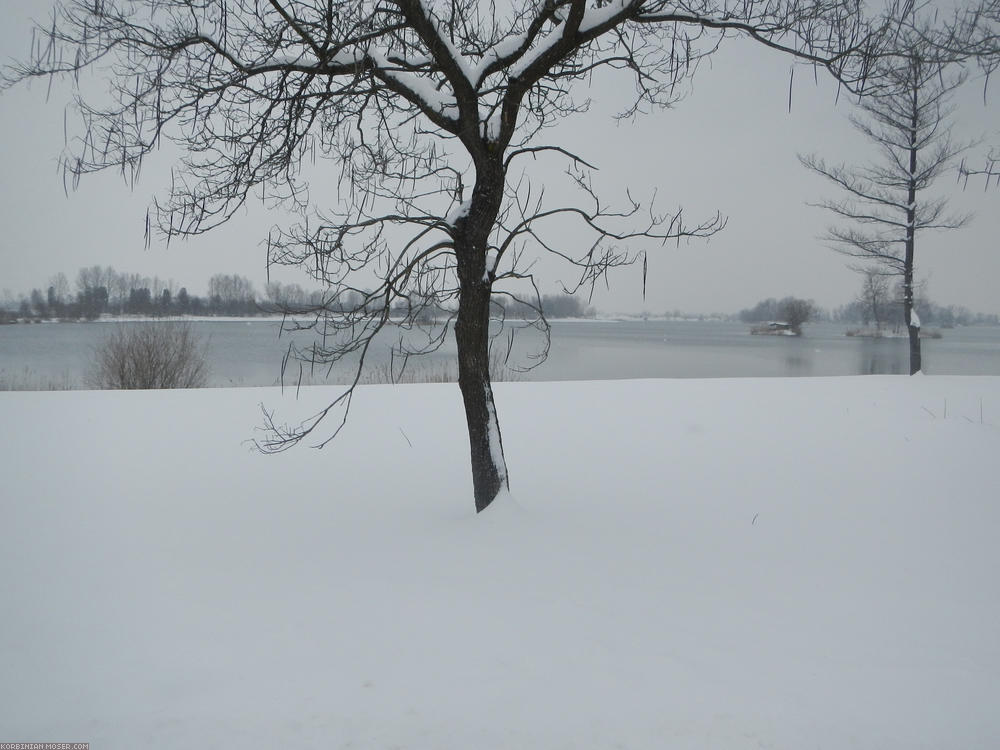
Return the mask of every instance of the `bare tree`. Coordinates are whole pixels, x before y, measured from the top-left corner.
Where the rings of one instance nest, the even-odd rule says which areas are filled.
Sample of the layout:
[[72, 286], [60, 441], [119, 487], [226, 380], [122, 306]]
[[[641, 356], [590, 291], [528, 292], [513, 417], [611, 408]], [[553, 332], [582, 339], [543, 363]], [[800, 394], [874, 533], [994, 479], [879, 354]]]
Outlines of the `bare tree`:
[[103, 268], [98, 265], [82, 268], [78, 272], [76, 283], [78, 293], [85, 294], [94, 290], [105, 286], [106, 280], [106, 276]]
[[863, 318], [863, 322], [867, 325], [870, 321], [874, 322], [877, 331], [881, 331], [884, 319], [889, 306], [889, 285], [888, 278], [878, 270], [869, 268], [864, 270], [862, 288], [857, 298]]
[[69, 301], [70, 291], [69, 282], [64, 272], [58, 272], [49, 279], [49, 287], [52, 291], [51, 295], [54, 302], [58, 305], [62, 305]]
[[953, 71], [928, 39], [933, 38], [933, 31], [924, 25], [919, 34], [910, 29], [901, 37], [898, 55], [880, 60], [884, 69], [880, 87], [859, 100], [860, 115], [851, 117], [852, 125], [878, 147], [880, 161], [862, 166], [831, 165], [815, 155], [799, 156], [805, 166], [830, 181], [847, 196], [840, 200], [828, 200], [818, 204], [843, 222], [829, 229], [826, 236], [837, 251], [868, 264], [875, 264], [883, 275], [901, 277], [904, 318], [909, 334], [910, 374], [921, 371], [920, 321], [914, 310], [915, 245], [918, 232], [961, 228], [970, 220], [968, 215], [949, 213], [946, 198], [928, 196], [928, 189], [969, 145], [952, 140], [950, 122], [954, 108], [949, 101], [953, 92], [966, 79], [963, 71]]
[[[665, 212], [627, 196], [617, 206], [604, 201], [593, 186], [590, 161], [539, 139], [544, 128], [587, 107], [573, 92], [601, 68], [630, 78], [636, 95], [623, 117], [673, 103], [683, 82], [726, 36], [744, 36], [828, 71], [853, 91], [863, 87], [891, 22], [869, 22], [863, 0], [582, 0], [166, 0], [71, 0], [57, 6], [53, 20], [38, 29], [30, 62], [15, 71], [15, 80], [99, 68], [112, 83], [114, 100], [106, 104], [80, 93], [83, 132], [64, 160], [71, 178], [111, 167], [134, 179], [145, 156], [169, 138], [185, 150], [166, 198], [156, 203], [150, 220], [170, 237], [200, 234], [229, 219], [252, 195], [299, 211], [299, 223], [271, 232], [269, 263], [302, 265], [328, 289], [312, 319], [293, 323], [323, 333], [313, 346], [289, 353], [323, 365], [354, 357], [359, 383], [367, 351], [380, 334], [391, 339], [402, 368], [411, 356], [439, 348], [453, 324], [458, 350], [459, 381], [467, 418], [476, 509], [483, 510], [508, 483], [489, 372], [491, 300], [498, 296], [526, 302], [538, 312], [532, 325], [547, 332], [531, 270], [531, 250], [552, 254], [575, 268], [577, 281], [568, 291], [592, 285], [610, 270], [644, 257], [645, 245], [711, 235], [725, 224], [720, 215], [689, 225], [679, 209]], [[341, 429], [354, 387], [301, 425], [286, 426], [267, 416], [270, 434], [260, 447], [280, 451], [314, 433], [327, 415], [339, 409], [340, 423], [316, 441], [323, 446]], [[567, 178], [580, 200], [540, 188], [527, 171], [534, 159], [566, 159]], [[333, 160], [342, 188], [319, 206], [308, 192], [316, 157]], [[581, 248], [564, 244], [570, 222], [585, 228], [591, 239]]]
[[96, 351], [94, 369], [90, 379], [92, 386], [107, 389], [153, 389], [196, 388], [205, 386], [208, 371], [204, 347], [187, 323], [160, 322], [152, 323], [119, 325], [102, 343]]
[[264, 294], [270, 308], [292, 310], [297, 310], [309, 305], [309, 296], [301, 286], [295, 283], [283, 283], [276, 281], [270, 281], [265, 286]]
[[792, 332], [800, 336], [802, 332], [802, 325], [812, 319], [816, 311], [815, 305], [811, 300], [807, 300], [791, 297], [787, 297], [780, 303], [780, 311], [782, 319], [788, 324]]

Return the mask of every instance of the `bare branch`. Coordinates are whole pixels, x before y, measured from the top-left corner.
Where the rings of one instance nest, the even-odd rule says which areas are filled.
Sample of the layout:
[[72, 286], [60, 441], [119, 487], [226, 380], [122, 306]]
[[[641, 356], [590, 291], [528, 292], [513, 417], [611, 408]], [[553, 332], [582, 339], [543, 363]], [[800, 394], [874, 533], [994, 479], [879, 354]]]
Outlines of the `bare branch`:
[[[288, 310], [287, 326], [315, 331], [315, 343], [287, 355], [309, 368], [353, 367], [353, 383], [326, 408], [298, 426], [280, 425], [265, 412], [271, 437], [260, 442], [262, 450], [280, 450], [315, 434], [321, 446], [330, 440], [316, 431], [329, 413], [349, 407], [371, 347], [386, 344], [405, 370], [411, 357], [434, 351], [453, 333], [459, 349], [459, 376], [469, 428], [477, 509], [484, 508], [507, 479], [489, 374], [490, 342], [501, 340], [489, 321], [495, 298], [527, 300], [539, 331], [548, 331], [532, 264], [540, 254], [558, 258], [574, 276], [563, 289], [588, 288], [665, 243], [709, 237], [726, 224], [720, 214], [689, 226], [680, 209], [659, 212], [655, 196], [643, 202], [626, 193], [614, 207], [600, 198], [591, 181], [591, 161], [560, 146], [538, 144], [539, 131], [588, 107], [578, 93], [597, 70], [612, 72], [634, 88], [621, 117], [677, 103], [700, 64], [729, 37], [742, 36], [826, 70], [852, 92], [870, 86], [879, 58], [890, 54], [899, 10], [909, 8], [909, 0], [892, 0], [883, 18], [867, 17], [862, 0], [680, 0], [516, 0], [506, 9], [478, 0], [67, 0], [56, 5], [50, 24], [40, 28], [29, 60], [5, 72], [5, 84], [45, 76], [70, 80], [80, 124], [63, 155], [64, 178], [75, 187], [89, 173], [114, 168], [132, 183], [148, 155], [168, 141], [182, 152], [165, 193], [155, 200], [149, 222], [168, 240], [202, 234], [233, 218], [251, 198], [292, 214], [291, 225], [272, 228], [268, 238], [268, 264], [301, 266], [327, 289], [322, 301]], [[529, 168], [544, 155], [569, 158], [571, 191], [533, 189]], [[314, 195], [319, 161], [333, 167], [338, 188]], [[80, 82], [82, 71], [93, 71], [110, 86], [107, 97]], [[587, 239], [571, 245], [562, 229], [569, 225]]]

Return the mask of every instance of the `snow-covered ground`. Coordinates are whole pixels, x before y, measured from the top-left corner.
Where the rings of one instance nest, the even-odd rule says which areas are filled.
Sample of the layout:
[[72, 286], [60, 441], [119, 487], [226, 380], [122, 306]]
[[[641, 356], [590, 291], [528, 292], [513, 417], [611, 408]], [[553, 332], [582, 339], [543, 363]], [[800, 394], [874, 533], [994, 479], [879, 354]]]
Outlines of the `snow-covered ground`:
[[513, 493], [477, 518], [473, 513], [463, 411], [455, 384], [362, 387], [346, 431], [323, 452], [303, 448], [269, 458], [248, 449], [261, 401], [285, 417], [303, 416], [330, 396], [330, 388], [304, 389], [299, 402], [275, 389], [139, 392], [0, 393], [0, 741], [86, 741], [103, 750], [170, 748], [532, 750], [618, 748], [970, 750], [1000, 747], [1000, 378], [888, 377], [849, 378], [510, 383], [495, 386]]

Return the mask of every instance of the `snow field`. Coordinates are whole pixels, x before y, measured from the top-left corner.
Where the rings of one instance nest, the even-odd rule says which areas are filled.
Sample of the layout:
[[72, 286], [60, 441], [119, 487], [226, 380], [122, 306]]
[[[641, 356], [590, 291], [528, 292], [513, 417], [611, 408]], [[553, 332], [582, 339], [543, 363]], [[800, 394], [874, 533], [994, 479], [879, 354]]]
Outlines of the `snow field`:
[[0, 741], [71, 740], [103, 748], [602, 748], [991, 748], [1000, 745], [1000, 566], [997, 458], [1000, 454], [1000, 378], [886, 377], [848, 378], [505, 383], [494, 386], [513, 494], [474, 516], [464, 419], [457, 385], [370, 386], [359, 389], [348, 427], [328, 448], [263, 456], [248, 449], [262, 402], [290, 420], [307, 415], [330, 399], [331, 388], [304, 388], [298, 401], [276, 389], [214, 389], [205, 391], [0, 393], [0, 530]]

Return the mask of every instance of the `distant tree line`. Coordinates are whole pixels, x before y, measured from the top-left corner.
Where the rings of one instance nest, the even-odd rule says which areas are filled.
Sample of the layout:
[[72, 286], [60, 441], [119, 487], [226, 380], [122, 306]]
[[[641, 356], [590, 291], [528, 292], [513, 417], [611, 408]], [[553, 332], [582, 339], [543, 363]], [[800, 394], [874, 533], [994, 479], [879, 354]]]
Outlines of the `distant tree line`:
[[[587, 306], [581, 297], [568, 294], [541, 295], [540, 302], [543, 313], [548, 319], [594, 317], [596, 313], [593, 308]], [[492, 302], [494, 313], [502, 313], [503, 317], [526, 319], [534, 319], [539, 312], [531, 305], [521, 301], [497, 296]]]
[[33, 320], [93, 320], [103, 315], [132, 315], [146, 317], [185, 316], [252, 316], [323, 304], [322, 291], [306, 291], [299, 284], [266, 283], [263, 295], [259, 295], [248, 278], [235, 274], [215, 274], [209, 280], [205, 297], [194, 294], [175, 281], [116, 271], [113, 267], [95, 265], [80, 269], [72, 286], [66, 275], [60, 272], [51, 278], [46, 289], [35, 288], [28, 294], [15, 299], [7, 291], [0, 303], [0, 321]]
[[51, 278], [46, 289], [32, 289], [28, 296], [13, 300], [8, 296], [4, 301], [2, 313], [6, 319], [21, 319], [92, 320], [104, 315], [132, 315], [153, 317], [184, 315], [253, 315], [261, 313], [256, 293], [250, 280], [237, 275], [217, 274], [209, 279], [207, 296], [203, 297], [190, 293], [186, 287], [178, 285], [175, 281], [116, 271], [113, 267], [93, 265], [79, 270], [73, 288], [64, 273], [58, 273]]
[[[260, 296], [248, 278], [234, 274], [215, 274], [209, 280], [205, 297], [193, 294], [175, 281], [116, 271], [113, 267], [96, 265], [79, 269], [73, 287], [64, 273], [54, 274], [45, 289], [36, 288], [16, 299], [6, 292], [0, 303], [0, 322], [15, 322], [19, 320], [94, 320], [104, 315], [130, 315], [146, 317], [189, 316], [231, 316], [248, 317], [264, 314], [293, 313], [324, 306], [335, 311], [354, 310], [364, 304], [365, 297], [361, 291], [341, 295], [334, 303], [324, 297], [323, 290], [307, 290], [295, 283], [268, 282]], [[552, 318], [593, 316], [593, 312], [581, 299], [565, 294], [542, 296], [542, 303], [546, 316]], [[516, 317], [535, 317], [534, 308], [514, 302], [507, 305], [506, 314]], [[409, 313], [406, 304], [398, 301], [391, 309], [393, 317], [405, 317]], [[421, 306], [421, 316], [433, 318], [434, 309]]]
[[[874, 271], [870, 271], [864, 274], [860, 292], [854, 300], [832, 311], [831, 318], [834, 322], [857, 323], [880, 330], [884, 328], [899, 330], [906, 327], [905, 296], [904, 286], [900, 281], [890, 288], [890, 277]], [[926, 292], [926, 285], [913, 285], [913, 309], [923, 327], [952, 328], [958, 326], [983, 325], [1000, 325], [1000, 316], [993, 314], [974, 313], [965, 307], [952, 305], [942, 306], [930, 300]]]
[[[946, 328], [983, 325], [1000, 326], [1000, 315], [994, 314], [975, 313], [963, 306], [950, 305], [942, 306], [931, 301], [915, 298], [914, 307], [924, 327], [931, 326]], [[904, 326], [903, 307], [901, 299], [894, 297], [887, 300], [877, 315], [871, 304], [858, 299], [832, 310], [829, 317], [833, 322], [858, 323], [868, 326], [896, 328]]]
[[[859, 324], [877, 329], [901, 330], [905, 328], [904, 291], [901, 282], [892, 287], [889, 277], [875, 273], [864, 274], [861, 290], [855, 299], [828, 312], [811, 301], [788, 296], [782, 299], [770, 298], [758, 302], [755, 306], [740, 311], [736, 317], [744, 323], [784, 322], [793, 324], [809, 307], [807, 320]], [[977, 325], [1000, 325], [1000, 315], [975, 313], [962, 306], [936, 304], [927, 297], [926, 285], [914, 285], [913, 308], [923, 325], [944, 328]]]

